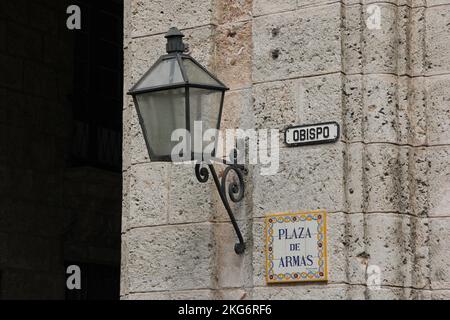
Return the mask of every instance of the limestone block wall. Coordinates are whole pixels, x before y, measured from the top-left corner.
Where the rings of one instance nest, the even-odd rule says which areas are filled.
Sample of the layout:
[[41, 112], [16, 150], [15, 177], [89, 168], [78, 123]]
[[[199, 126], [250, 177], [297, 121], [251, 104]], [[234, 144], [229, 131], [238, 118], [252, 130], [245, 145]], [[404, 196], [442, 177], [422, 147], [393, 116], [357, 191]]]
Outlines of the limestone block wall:
[[[272, 176], [263, 176], [259, 165], [249, 167], [245, 202], [234, 208], [248, 244], [247, 253], [239, 258], [233, 251], [235, 236], [214, 186], [197, 183], [192, 167], [153, 163], [148, 158], [132, 101], [128, 97], [124, 109], [124, 179], [122, 269], [122, 299], [322, 299], [425, 299], [450, 298], [450, 157], [450, 95], [446, 89], [450, 80], [450, 1], [399, 1], [237, 0], [155, 1], [129, 0], [125, 2], [125, 89], [129, 89], [164, 51], [164, 32], [171, 26], [178, 26], [186, 34], [193, 56], [216, 73], [232, 89], [226, 96], [223, 128], [284, 129], [290, 125], [337, 121], [342, 129], [341, 139], [337, 144], [288, 149], [281, 143], [279, 172]], [[265, 285], [264, 216], [269, 213], [322, 209], [329, 211], [328, 235], [329, 283], [321, 285]], [[376, 291], [367, 287], [367, 268], [377, 266], [381, 271], [381, 287]], [[381, 14], [380, 28], [369, 28], [367, 24], [373, 13], [374, 4]]]

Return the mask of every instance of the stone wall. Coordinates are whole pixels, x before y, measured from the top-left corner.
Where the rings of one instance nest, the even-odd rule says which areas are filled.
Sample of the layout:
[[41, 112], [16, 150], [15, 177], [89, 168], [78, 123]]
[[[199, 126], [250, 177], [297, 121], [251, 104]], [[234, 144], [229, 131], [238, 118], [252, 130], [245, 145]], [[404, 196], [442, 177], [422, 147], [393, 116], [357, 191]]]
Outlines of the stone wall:
[[[132, 102], [128, 97], [124, 109], [124, 181], [122, 267], [122, 299], [198, 298], [261, 299], [425, 299], [450, 298], [450, 259], [448, 241], [450, 237], [450, 96], [446, 87], [450, 80], [450, 1], [399, 1], [237, 0], [157, 1], [127, 0], [125, 4], [125, 90], [129, 89], [164, 51], [164, 32], [171, 26], [177, 26], [186, 34], [193, 56], [216, 73], [232, 90], [227, 94], [223, 128], [283, 129], [289, 125], [334, 121], [339, 122], [343, 130], [340, 142], [330, 145], [280, 149], [280, 172], [273, 176], [261, 176], [261, 166], [250, 167], [245, 203], [235, 208], [248, 245], [247, 253], [241, 257], [234, 255], [235, 235], [213, 184], [201, 185], [196, 181], [193, 168], [154, 163], [149, 160]], [[329, 283], [322, 285], [280, 285], [267, 287], [265, 283], [264, 216], [269, 213], [322, 209], [329, 211], [328, 235]], [[380, 291], [367, 288], [367, 268], [374, 265], [382, 270]], [[369, 5], [377, 5], [381, 13], [381, 29], [369, 29], [366, 24]]]

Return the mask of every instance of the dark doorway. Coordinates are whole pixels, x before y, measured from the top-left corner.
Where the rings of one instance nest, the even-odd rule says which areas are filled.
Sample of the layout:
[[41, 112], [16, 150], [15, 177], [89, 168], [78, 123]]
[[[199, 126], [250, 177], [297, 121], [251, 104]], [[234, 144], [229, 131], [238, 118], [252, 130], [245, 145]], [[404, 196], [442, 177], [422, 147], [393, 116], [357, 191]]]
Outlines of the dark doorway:
[[[120, 265], [122, 181], [123, 35], [123, 0], [36, 1], [20, 0], [1, 0], [0, 5], [0, 299], [64, 299], [75, 300], [120, 299]], [[77, 5], [81, 10], [81, 29], [69, 30], [66, 24], [68, 18], [67, 7]], [[66, 273], [68, 267], [76, 265], [80, 270], [81, 289], [73, 289], [67, 286], [70, 275]]]

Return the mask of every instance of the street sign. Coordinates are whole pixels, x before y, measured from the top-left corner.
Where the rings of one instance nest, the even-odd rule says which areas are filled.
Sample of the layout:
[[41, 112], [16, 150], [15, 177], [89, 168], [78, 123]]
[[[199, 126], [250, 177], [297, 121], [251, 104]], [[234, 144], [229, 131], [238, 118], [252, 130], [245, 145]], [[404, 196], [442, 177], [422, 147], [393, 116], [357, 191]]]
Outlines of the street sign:
[[327, 236], [326, 215], [326, 211], [315, 211], [311, 212], [289, 213], [266, 216], [266, 227], [265, 231], [266, 239], [266, 267], [267, 275], [266, 279], [268, 284], [278, 283], [299, 282], [326, 282], [328, 278], [327, 253]]
[[312, 145], [319, 144], [334, 143], [338, 141], [340, 137], [340, 128], [339, 123], [333, 122], [319, 124], [298, 126], [288, 128], [285, 133], [285, 143], [289, 146], [295, 147], [298, 146]]

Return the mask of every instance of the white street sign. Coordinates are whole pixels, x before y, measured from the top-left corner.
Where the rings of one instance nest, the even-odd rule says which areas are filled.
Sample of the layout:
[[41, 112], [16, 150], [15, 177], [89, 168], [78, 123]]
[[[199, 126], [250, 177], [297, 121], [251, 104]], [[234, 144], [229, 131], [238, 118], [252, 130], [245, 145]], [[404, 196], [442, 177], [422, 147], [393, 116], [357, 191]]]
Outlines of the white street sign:
[[340, 128], [338, 123], [334, 122], [327, 123], [310, 125], [291, 127], [286, 130], [285, 137], [285, 141], [287, 145], [292, 146], [298, 146], [319, 144], [332, 143], [337, 142], [340, 137]]

